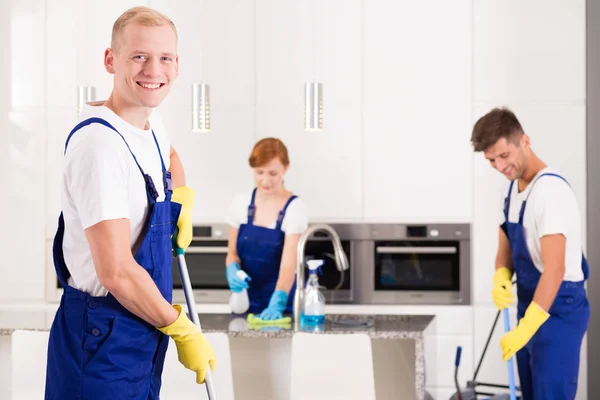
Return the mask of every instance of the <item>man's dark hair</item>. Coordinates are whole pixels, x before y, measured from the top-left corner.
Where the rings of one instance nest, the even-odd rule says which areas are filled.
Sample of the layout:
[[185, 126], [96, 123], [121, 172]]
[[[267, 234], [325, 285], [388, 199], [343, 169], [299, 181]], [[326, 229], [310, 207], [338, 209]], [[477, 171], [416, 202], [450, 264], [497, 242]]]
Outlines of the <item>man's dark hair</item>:
[[520, 123], [513, 112], [506, 108], [494, 108], [489, 112], [478, 120], [474, 126], [472, 133], [471, 140], [472, 145], [475, 152], [484, 151], [494, 145], [499, 139], [504, 138], [515, 141], [524, 133]]

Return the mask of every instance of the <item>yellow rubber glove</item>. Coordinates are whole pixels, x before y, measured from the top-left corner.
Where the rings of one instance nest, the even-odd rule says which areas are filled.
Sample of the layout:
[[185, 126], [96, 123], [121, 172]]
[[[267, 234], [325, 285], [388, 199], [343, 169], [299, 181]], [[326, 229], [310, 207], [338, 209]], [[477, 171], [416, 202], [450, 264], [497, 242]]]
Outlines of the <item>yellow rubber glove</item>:
[[177, 241], [177, 245], [185, 251], [192, 241], [193, 232], [192, 234], [192, 209], [193, 207], [195, 194], [193, 189], [187, 186], [182, 186], [174, 189], [172, 196], [172, 201], [181, 204], [182, 206], [177, 224], [178, 230]]
[[212, 346], [200, 330], [187, 316], [179, 305], [172, 306], [179, 312], [179, 316], [172, 324], [162, 328], [158, 328], [159, 330], [173, 339], [176, 345], [179, 360], [186, 368], [196, 372], [196, 379], [198, 384], [204, 383], [209, 363], [212, 371], [214, 371], [216, 363], [216, 357]]
[[524, 316], [520, 321], [517, 327], [509, 332], [505, 333], [501, 339], [500, 344], [504, 361], [507, 361], [516, 354], [516, 352], [525, 346], [537, 331], [542, 324], [549, 318], [549, 314], [539, 306], [539, 305], [532, 301], [526, 311]]
[[511, 281], [512, 275], [512, 271], [506, 267], [502, 267], [497, 269], [494, 275], [493, 280], [493, 284], [492, 297], [494, 302], [498, 309], [502, 310], [507, 307], [511, 305], [514, 301], [514, 296], [512, 293], [512, 285]]

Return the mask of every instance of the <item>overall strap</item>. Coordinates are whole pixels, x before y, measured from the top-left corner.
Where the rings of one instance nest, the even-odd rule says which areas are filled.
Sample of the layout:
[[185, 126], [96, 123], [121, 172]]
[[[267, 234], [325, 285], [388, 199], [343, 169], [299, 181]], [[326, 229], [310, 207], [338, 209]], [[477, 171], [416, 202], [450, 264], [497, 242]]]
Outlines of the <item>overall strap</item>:
[[255, 205], [255, 201], [256, 193], [257, 189], [255, 187], [252, 193], [251, 200], [250, 204], [248, 208], [248, 219], [247, 223], [248, 225], [252, 225], [255, 213], [255, 209], [256, 209]]
[[[137, 166], [145, 180], [147, 193], [150, 202], [153, 205], [158, 197], [158, 193], [150, 175], [145, 173], [123, 135], [112, 125], [107, 121], [101, 118], [93, 117], [85, 120], [76, 125], [69, 134], [66, 140], [64, 152], [65, 154], [68, 147], [68, 145], [73, 135], [78, 131], [84, 127], [94, 123], [100, 124], [116, 132], [121, 138], [127, 147]], [[158, 150], [161, 161], [163, 173], [163, 181], [165, 189], [165, 195], [169, 201], [172, 189], [170, 172], [166, 170], [158, 144], [156, 137], [152, 131], [153, 136]]]
[[512, 190], [514, 185], [514, 181], [511, 181], [509, 188], [509, 190], [507, 196], [504, 201], [504, 206], [503, 213], [504, 211], [505, 220], [508, 224], [509, 218], [509, 213], [510, 201]]
[[164, 161], [160, 148], [158, 141], [155, 134], [152, 129], [152, 135], [158, 151], [161, 163], [162, 170], [163, 176], [163, 181], [165, 196], [165, 201], [170, 201], [172, 193], [172, 185], [171, 172], [167, 170]]
[[290, 204], [293, 200], [297, 198], [297, 196], [296, 195], [292, 195], [288, 200], [285, 205], [283, 209], [280, 212], [277, 220], [276, 229], [281, 230], [283, 220], [285, 216], [287, 210]]
[[544, 173], [537, 177], [531, 184], [531, 186], [527, 195], [521, 206], [520, 212], [519, 215], [519, 224], [522, 225], [524, 217], [524, 213], [526, 206], [527, 201], [533, 190], [535, 184], [541, 177], [546, 176], [553, 176], [561, 179], [570, 186], [564, 177], [554, 173]]

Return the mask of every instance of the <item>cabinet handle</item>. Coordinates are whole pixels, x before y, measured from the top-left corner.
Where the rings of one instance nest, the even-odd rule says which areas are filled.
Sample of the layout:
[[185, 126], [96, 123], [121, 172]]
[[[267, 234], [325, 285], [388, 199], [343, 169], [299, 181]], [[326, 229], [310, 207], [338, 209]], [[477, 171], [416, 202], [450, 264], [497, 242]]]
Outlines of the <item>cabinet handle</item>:
[[378, 246], [375, 251], [379, 254], [412, 254], [410, 253], [419, 254], [457, 254], [457, 247], [384, 247]]

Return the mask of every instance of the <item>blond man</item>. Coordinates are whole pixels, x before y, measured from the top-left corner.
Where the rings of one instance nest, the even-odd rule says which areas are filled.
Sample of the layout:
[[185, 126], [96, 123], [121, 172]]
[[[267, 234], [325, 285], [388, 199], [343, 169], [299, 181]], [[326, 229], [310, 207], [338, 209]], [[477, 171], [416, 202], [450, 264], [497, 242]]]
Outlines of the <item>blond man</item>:
[[177, 34], [173, 22], [163, 15], [147, 7], [136, 7], [125, 12], [114, 22], [111, 45], [105, 52], [104, 62], [106, 71], [115, 76], [113, 90], [107, 101], [84, 105], [79, 121], [66, 139], [62, 187], [62, 210], [53, 249], [55, 268], [64, 292], [50, 332], [45, 398], [49, 400], [80, 399], [159, 399], [162, 369], [170, 336], [175, 342], [181, 364], [196, 372], [197, 383], [203, 383], [209, 365], [214, 369], [215, 357], [211, 345], [178, 305], [172, 306], [172, 264], [171, 237], [177, 228], [177, 246], [186, 249], [191, 240], [191, 213], [195, 193], [186, 184], [182, 163], [170, 143], [159, 117], [153, 110], [164, 100], [178, 75]]

